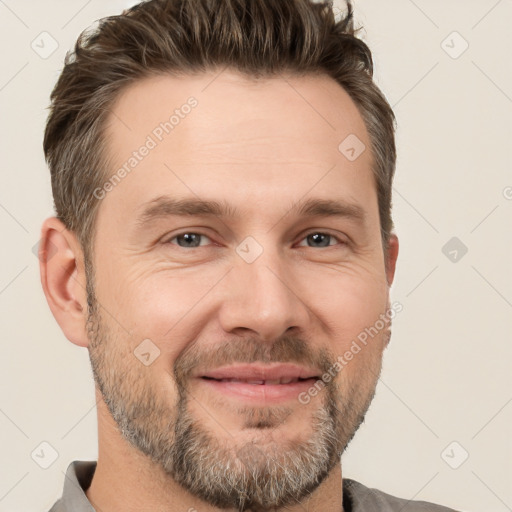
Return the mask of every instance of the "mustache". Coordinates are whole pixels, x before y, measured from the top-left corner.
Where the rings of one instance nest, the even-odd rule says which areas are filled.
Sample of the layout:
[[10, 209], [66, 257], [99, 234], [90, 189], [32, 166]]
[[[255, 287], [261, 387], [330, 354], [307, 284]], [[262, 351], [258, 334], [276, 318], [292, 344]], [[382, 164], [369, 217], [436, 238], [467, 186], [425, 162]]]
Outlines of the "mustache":
[[190, 374], [197, 369], [209, 369], [237, 363], [293, 363], [316, 367], [322, 375], [337, 361], [334, 354], [326, 348], [313, 349], [313, 344], [295, 336], [283, 336], [272, 344], [261, 340], [255, 337], [243, 338], [237, 338], [214, 345], [201, 346], [197, 341], [191, 344], [176, 358], [173, 369], [176, 382], [181, 387], [185, 387]]

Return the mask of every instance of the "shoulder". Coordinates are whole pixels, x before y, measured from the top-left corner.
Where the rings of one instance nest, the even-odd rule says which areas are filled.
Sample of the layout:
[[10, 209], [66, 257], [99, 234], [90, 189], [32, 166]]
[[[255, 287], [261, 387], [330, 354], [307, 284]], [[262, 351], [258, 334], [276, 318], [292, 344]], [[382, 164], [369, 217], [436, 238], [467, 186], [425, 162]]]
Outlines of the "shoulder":
[[398, 498], [373, 488], [369, 488], [354, 480], [343, 478], [343, 505], [346, 512], [458, 512], [453, 509], [428, 502], [422, 501], [416, 501]]
[[64, 506], [63, 503], [62, 498], [55, 502], [54, 504], [50, 510], [48, 511], [51, 512], [65, 512]]
[[97, 461], [73, 461], [68, 466], [65, 476], [62, 497], [57, 501], [53, 505], [49, 512], [95, 512], [87, 498], [85, 492], [90, 485], [97, 465]]

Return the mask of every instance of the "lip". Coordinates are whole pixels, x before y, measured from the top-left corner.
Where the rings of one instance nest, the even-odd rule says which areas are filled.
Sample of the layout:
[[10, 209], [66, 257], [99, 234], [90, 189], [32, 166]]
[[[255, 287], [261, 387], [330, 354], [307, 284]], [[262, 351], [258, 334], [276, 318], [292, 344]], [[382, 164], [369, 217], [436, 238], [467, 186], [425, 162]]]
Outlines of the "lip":
[[321, 372], [317, 370], [289, 363], [275, 363], [270, 365], [250, 364], [236, 365], [226, 366], [206, 371], [199, 376], [218, 380], [223, 379], [260, 380], [299, 379], [319, 378]]
[[[310, 388], [320, 377], [321, 371], [293, 364], [286, 364], [278, 363], [270, 365], [249, 364], [226, 366], [206, 371], [201, 374], [196, 375], [197, 380], [211, 391], [247, 402], [268, 404], [298, 399], [299, 394]], [[286, 383], [275, 383], [281, 379], [285, 380], [294, 379], [302, 379]]]

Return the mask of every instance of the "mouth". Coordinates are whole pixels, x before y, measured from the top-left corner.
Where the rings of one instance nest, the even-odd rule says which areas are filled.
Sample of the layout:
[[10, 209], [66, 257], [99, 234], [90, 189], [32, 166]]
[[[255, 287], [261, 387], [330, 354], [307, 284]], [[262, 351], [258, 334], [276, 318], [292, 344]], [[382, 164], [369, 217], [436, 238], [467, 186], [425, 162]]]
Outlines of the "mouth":
[[299, 394], [310, 388], [320, 377], [321, 372], [316, 369], [307, 368], [292, 364], [283, 364], [263, 365], [248, 364], [244, 365], [228, 366], [207, 371], [197, 376], [199, 381], [211, 391], [238, 400], [246, 402], [269, 404], [285, 401], [298, 400]]
[[260, 379], [254, 379], [228, 378], [224, 378], [218, 379], [206, 376], [202, 376], [203, 379], [212, 380], [220, 382], [237, 382], [254, 385], [278, 385], [289, 384], [299, 382], [310, 381], [314, 379], [313, 377], [309, 378], [291, 378], [267, 379], [266, 380]]

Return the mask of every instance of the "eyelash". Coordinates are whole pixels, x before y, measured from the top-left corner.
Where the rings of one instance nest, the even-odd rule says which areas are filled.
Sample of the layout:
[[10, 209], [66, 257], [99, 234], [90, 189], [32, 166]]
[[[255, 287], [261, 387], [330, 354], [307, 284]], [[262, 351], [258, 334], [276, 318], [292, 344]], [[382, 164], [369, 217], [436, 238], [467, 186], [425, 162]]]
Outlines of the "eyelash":
[[[201, 236], [210, 239], [210, 237], [204, 233], [192, 231], [185, 231], [176, 235], [162, 243], [167, 244], [174, 245], [180, 249], [186, 250], [204, 248], [205, 246], [192, 247], [188, 248], [179, 246], [176, 244], [170, 243], [175, 239], [186, 234], [192, 234]], [[301, 239], [301, 241], [307, 239], [310, 235], [317, 234], [326, 235], [337, 240], [341, 246], [348, 245], [347, 241], [343, 240], [339, 237], [328, 232], [320, 231], [316, 230], [305, 234]], [[331, 248], [337, 245], [330, 245], [325, 247], [318, 247], [321, 249], [326, 249]], [[313, 246], [308, 248], [314, 248]]]

